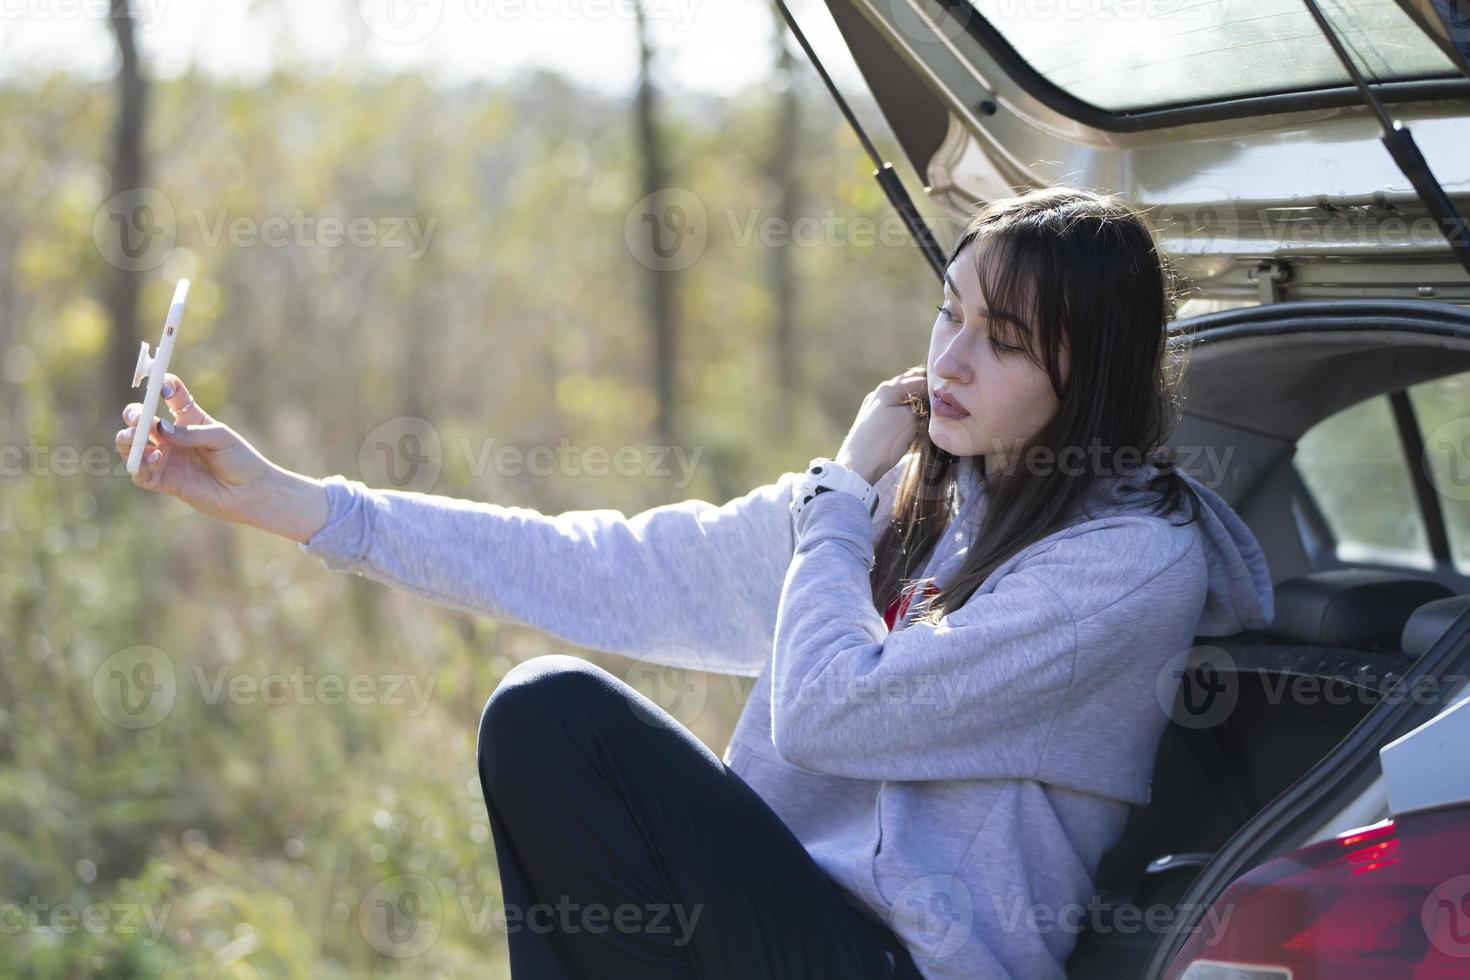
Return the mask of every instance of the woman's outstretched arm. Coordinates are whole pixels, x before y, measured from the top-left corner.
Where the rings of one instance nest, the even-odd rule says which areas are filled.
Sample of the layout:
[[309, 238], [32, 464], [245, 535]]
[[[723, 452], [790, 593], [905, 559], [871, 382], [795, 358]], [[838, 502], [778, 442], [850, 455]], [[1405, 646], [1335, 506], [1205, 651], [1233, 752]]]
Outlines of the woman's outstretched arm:
[[[575, 644], [657, 663], [756, 676], [769, 657], [780, 590], [795, 545], [789, 502], [800, 473], [787, 474], [721, 506], [696, 499], [657, 507], [629, 517], [616, 510], [583, 510], [548, 516], [533, 510], [416, 493], [373, 489], [338, 475], [321, 480], [293, 473], [270, 462], [240, 435], [207, 414], [176, 375], [169, 374], [164, 391], [174, 422], [153, 421], [136, 485], [176, 497], [208, 515], [288, 536], [332, 568], [351, 571], [445, 605], [529, 626]], [[126, 458], [141, 405], [128, 405], [115, 443]]]
[[612, 509], [576, 510], [550, 516], [531, 509], [411, 492], [374, 489], [339, 475], [322, 480], [329, 506], [327, 523], [300, 546], [331, 568], [354, 572], [442, 604], [526, 625], [575, 644], [653, 662], [748, 676], [758, 675], [769, 655], [782, 583], [794, 546], [789, 500], [801, 473], [792, 472], [720, 506], [698, 499], [663, 505], [629, 516]]

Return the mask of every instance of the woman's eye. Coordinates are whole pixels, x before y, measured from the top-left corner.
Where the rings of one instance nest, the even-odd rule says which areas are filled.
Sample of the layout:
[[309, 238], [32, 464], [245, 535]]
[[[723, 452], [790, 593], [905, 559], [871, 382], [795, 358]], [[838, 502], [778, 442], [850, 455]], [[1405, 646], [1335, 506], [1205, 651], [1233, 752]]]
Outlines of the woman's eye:
[[1024, 348], [1009, 345], [1001, 342], [992, 337], [991, 340], [992, 345], [998, 352], [1005, 353], [1012, 353], [1021, 351]]
[[944, 305], [937, 306], [937, 308], [944, 317], [951, 322], [959, 322], [959, 318], [955, 316], [952, 310], [948, 307]]

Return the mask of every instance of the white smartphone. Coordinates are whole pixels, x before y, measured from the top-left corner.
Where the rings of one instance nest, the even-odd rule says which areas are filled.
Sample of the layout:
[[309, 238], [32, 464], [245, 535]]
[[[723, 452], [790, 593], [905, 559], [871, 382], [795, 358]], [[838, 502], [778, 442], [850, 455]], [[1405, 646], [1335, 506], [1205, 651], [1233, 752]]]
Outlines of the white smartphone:
[[142, 341], [132, 384], [135, 388], [147, 378], [147, 387], [131, 445], [126, 467], [131, 475], [139, 471], [157, 409], [171, 354], [175, 345], [190, 285], [189, 279], [181, 279], [177, 284], [166, 318], [162, 336], [155, 356], [150, 356], [147, 341]]

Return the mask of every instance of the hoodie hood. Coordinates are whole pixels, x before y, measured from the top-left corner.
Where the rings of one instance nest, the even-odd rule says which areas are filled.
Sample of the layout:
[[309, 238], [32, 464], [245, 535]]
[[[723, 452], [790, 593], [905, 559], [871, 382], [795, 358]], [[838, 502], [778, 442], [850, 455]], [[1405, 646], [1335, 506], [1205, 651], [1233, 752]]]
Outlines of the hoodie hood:
[[[1269, 626], [1275, 617], [1274, 591], [1267, 562], [1258, 540], [1231, 506], [1212, 489], [1181, 469], [1177, 471], [1198, 496], [1201, 506], [1191, 528], [1200, 536], [1207, 572], [1207, 591], [1195, 635], [1203, 637], [1220, 637]], [[942, 585], [964, 562], [970, 542], [984, 517], [988, 497], [978, 457], [959, 457], [956, 480], [957, 510], [952, 525], [937, 545], [923, 573]], [[1098, 480], [1083, 507], [1083, 520], [1099, 520], [1130, 513], [1147, 514], [1158, 498], [1143, 483], [1158, 471], [1146, 464]], [[873, 520], [875, 532], [887, 524], [895, 488], [910, 459], [906, 457], [877, 482], [881, 505]], [[1187, 500], [1182, 509], [1166, 516], [1177, 525], [1189, 517]]]
[[[1207, 594], [1195, 635], [1207, 637], [1231, 636], [1248, 629], [1262, 629], [1274, 620], [1274, 590], [1268, 565], [1258, 540], [1233, 508], [1215, 491], [1181, 468], [1176, 471], [1199, 497], [1200, 505], [1195, 520], [1190, 524], [1200, 536], [1207, 569]], [[1100, 481], [1093, 495], [1105, 513], [1147, 512], [1154, 504], [1158, 495], [1145, 487], [1145, 481], [1159, 472], [1149, 464], [1131, 469], [1122, 476]], [[1189, 518], [1189, 503], [1185, 501], [1181, 509], [1168, 515], [1170, 522], [1181, 523]], [[1145, 489], [1129, 497], [1122, 487]]]

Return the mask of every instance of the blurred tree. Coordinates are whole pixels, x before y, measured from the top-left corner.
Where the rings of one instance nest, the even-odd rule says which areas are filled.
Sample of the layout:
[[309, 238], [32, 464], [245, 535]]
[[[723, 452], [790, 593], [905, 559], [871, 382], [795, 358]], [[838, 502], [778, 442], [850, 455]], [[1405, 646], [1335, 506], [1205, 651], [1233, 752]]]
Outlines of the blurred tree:
[[[136, 44], [134, 15], [131, 0], [114, 0], [109, 7], [109, 20], [119, 53], [119, 66], [114, 82], [116, 111], [109, 197], [143, 188], [147, 171], [145, 137], [149, 91], [148, 83]], [[137, 318], [144, 273], [126, 267], [127, 263], [115, 263], [107, 285], [107, 310], [112, 325], [103, 391], [110, 393], [109, 404], [121, 405], [130, 400], [131, 380], [140, 344]], [[128, 223], [153, 220], [140, 203], [134, 200], [120, 223], [111, 226], [119, 237], [119, 255], [127, 255], [134, 245], [132, 237], [136, 229]]]
[[[647, 313], [652, 332], [656, 407], [656, 442], [664, 446], [674, 446], [676, 433], [675, 415], [677, 400], [675, 372], [677, 337], [675, 294], [678, 272], [650, 267], [645, 272]], [[654, 54], [644, 3], [640, 0], [635, 6], [639, 53], [639, 70], [636, 92], [636, 120], [644, 195], [648, 195], [648, 206], [661, 224], [669, 220], [666, 179], [665, 150], [658, 123], [658, 91], [653, 75]], [[661, 236], [664, 229], [657, 225], [649, 231]]]
[[[798, 219], [800, 206], [800, 182], [795, 166], [799, 151], [800, 125], [800, 102], [792, 54], [787, 42], [787, 25], [774, 4], [771, 9], [774, 21], [777, 56], [773, 82], [779, 95], [772, 133], [768, 174], [775, 196], [775, 215], [782, 229], [791, 229]], [[790, 431], [799, 374], [795, 346], [795, 329], [797, 294], [793, 249], [773, 248], [768, 251], [768, 275], [772, 297], [772, 337], [771, 350], [777, 391], [769, 403], [774, 415], [769, 431], [777, 433]]]

